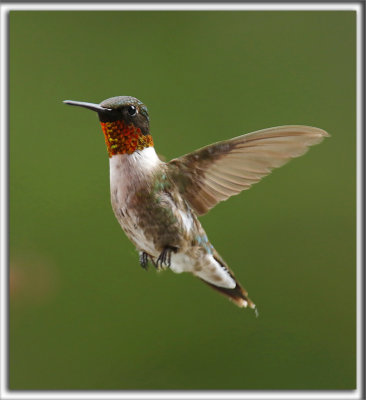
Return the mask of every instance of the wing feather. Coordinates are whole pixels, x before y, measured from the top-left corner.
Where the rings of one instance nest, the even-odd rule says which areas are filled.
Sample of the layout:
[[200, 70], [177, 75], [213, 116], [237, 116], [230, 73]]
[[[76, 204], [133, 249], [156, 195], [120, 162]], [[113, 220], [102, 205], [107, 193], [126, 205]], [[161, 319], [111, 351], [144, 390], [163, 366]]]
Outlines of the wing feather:
[[170, 177], [177, 185], [181, 194], [197, 213], [201, 215], [205, 213], [219, 202], [224, 200], [249, 188], [271, 172], [273, 168], [278, 168], [293, 158], [301, 156], [307, 151], [308, 147], [319, 143], [330, 134], [318, 128], [305, 126], [281, 126], [254, 132], [210, 145], [176, 159], [167, 164]]

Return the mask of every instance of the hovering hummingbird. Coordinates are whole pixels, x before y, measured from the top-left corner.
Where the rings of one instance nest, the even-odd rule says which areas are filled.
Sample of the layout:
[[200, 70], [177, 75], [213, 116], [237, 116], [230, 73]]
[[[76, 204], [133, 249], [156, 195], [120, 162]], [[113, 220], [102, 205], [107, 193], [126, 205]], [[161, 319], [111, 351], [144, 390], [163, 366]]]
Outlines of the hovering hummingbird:
[[127, 96], [120, 96], [107, 99], [98, 104], [66, 100], [66, 104], [83, 107], [97, 112], [99, 117], [109, 155], [111, 202], [114, 213], [120, 225], [139, 252], [139, 260], [142, 267], [146, 269], [149, 261], [158, 269], [169, 267], [175, 273], [189, 272], [226, 296], [240, 307], [257, 308], [227, 265], [210, 242], [198, 218], [207, 212], [218, 203], [246, 189], [270, 173], [273, 168], [279, 167], [291, 159], [303, 155], [309, 147], [321, 142], [329, 134], [319, 128], [304, 126], [283, 126], [264, 129], [212, 144], [166, 163], [160, 160], [155, 151], [150, 129], [148, 110], [144, 104], [136, 98]]

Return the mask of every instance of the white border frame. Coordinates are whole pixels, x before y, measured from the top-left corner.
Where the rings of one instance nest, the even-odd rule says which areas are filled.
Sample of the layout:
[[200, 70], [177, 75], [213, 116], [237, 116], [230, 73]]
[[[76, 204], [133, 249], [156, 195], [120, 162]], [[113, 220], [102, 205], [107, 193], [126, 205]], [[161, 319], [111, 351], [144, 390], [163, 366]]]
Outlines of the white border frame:
[[[362, 272], [363, 254], [362, 230], [363, 214], [363, 183], [362, 179], [363, 155], [363, 146], [362, 133], [364, 129], [363, 122], [363, 90], [364, 86], [363, 77], [364, 67], [363, 62], [364, 58], [362, 41], [364, 29], [362, 17], [362, 7], [360, 3], [245, 3], [211, 3], [106, 3], [102, 4], [68, 3], [6, 3], [0, 4], [1, 40], [0, 107], [0, 188], [1, 192], [0, 215], [1, 224], [0, 229], [0, 285], [0, 321], [1, 325], [0, 336], [0, 398], [6, 400], [38, 399], [151, 399], [242, 399], [361, 399], [363, 385], [362, 374], [364, 350], [363, 345], [363, 329], [364, 323], [362, 305], [363, 295], [362, 288], [363, 276]], [[357, 389], [353, 391], [195, 391], [39, 391], [8, 391], [8, 384], [8, 284], [8, 171], [8, 20], [8, 15], [10, 10], [51, 10], [55, 11], [66, 10], [74, 11], [103, 10], [136, 10], [153, 11], [170, 10], [174, 11], [247, 10], [275, 10], [279, 11], [292, 10], [300, 11], [343, 10], [356, 11], [357, 15], [357, 350]]]

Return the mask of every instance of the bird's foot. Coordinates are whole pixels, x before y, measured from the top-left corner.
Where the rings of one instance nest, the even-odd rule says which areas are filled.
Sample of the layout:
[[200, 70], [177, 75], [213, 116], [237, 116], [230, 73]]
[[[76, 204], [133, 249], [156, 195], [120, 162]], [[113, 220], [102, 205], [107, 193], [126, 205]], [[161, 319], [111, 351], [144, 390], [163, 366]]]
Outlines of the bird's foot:
[[[140, 251], [139, 256], [139, 260], [141, 267], [145, 269], [146, 270], [148, 269], [148, 265], [149, 257], [152, 261], [152, 257], [147, 253], [143, 251]], [[155, 265], [154, 262], [153, 264]]]
[[176, 253], [177, 251], [177, 247], [170, 246], [166, 246], [161, 253], [157, 259], [155, 263], [156, 268], [163, 268], [164, 266], [169, 267], [170, 267], [171, 263], [171, 256], [172, 252]]

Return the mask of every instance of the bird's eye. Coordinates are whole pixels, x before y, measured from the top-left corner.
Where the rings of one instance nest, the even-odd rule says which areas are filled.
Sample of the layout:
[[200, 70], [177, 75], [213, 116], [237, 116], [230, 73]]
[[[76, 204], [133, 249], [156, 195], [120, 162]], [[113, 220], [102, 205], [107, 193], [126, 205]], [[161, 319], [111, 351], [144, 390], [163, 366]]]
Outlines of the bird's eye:
[[129, 106], [127, 110], [130, 116], [132, 116], [136, 115], [136, 113], [137, 111], [135, 106]]

